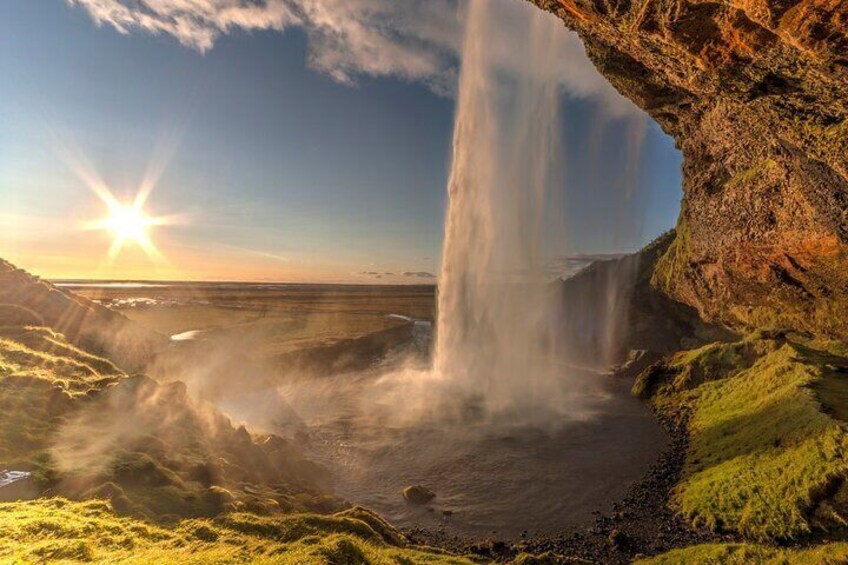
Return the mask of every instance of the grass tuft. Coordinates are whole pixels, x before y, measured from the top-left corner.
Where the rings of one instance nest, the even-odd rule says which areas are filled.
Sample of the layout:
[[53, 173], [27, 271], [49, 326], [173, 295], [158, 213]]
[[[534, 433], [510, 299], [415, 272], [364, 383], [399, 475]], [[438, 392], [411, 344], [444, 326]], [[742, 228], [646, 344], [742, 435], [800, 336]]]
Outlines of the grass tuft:
[[848, 562], [848, 543], [834, 543], [822, 545], [814, 548], [798, 550], [784, 549], [761, 545], [740, 543], [741, 544], [704, 544], [671, 551], [652, 558], [635, 561], [636, 565], [807, 565], [836, 565]]
[[238, 564], [250, 563], [259, 565], [356, 564], [395, 565], [399, 563], [443, 565], [466, 565], [473, 562], [464, 558], [407, 546], [389, 544], [367, 523], [347, 515], [320, 516], [309, 514], [297, 514], [272, 518], [243, 514], [237, 514], [214, 520], [186, 520], [167, 530], [135, 519], [115, 515], [109, 505], [101, 501], [71, 502], [61, 498], [0, 505], [0, 563], [72, 563], [106, 562], [120, 564], [182, 563], [187, 565]]

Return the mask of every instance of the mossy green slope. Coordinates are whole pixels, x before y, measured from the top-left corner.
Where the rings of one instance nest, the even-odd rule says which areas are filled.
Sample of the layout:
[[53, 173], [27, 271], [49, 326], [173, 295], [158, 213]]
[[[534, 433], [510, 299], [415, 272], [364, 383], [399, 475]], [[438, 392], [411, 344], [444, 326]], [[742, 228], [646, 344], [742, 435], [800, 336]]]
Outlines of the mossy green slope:
[[106, 497], [123, 513], [158, 519], [213, 516], [225, 509], [248, 509], [264, 513], [291, 511], [334, 511], [345, 507], [316, 484], [327, 472], [304, 459], [298, 447], [277, 436], [253, 437], [244, 427], [236, 428], [224, 415], [190, 398], [184, 385], [178, 382], [162, 383], [140, 375], [128, 376], [109, 361], [69, 344], [65, 337], [48, 327], [0, 325], [0, 467], [33, 472], [33, 490], [76, 499]]
[[[848, 414], [848, 362], [838, 344], [820, 343], [778, 333], [757, 333], [731, 343], [711, 343], [694, 350], [681, 352], [641, 374], [633, 391], [642, 394], [652, 391], [654, 404], [664, 413], [686, 418], [690, 439], [683, 476], [672, 494], [672, 504], [694, 526], [720, 532], [733, 532], [760, 544], [799, 539], [817, 531], [829, 530], [839, 539], [837, 531], [848, 523], [848, 435], [840, 414]], [[848, 559], [848, 545], [836, 544], [795, 551], [778, 549], [769, 545], [717, 544], [688, 548], [661, 555], [649, 563], [843, 563]]]
[[637, 565], [805, 565], [840, 565], [848, 562], [848, 543], [832, 543], [806, 549], [785, 549], [753, 544], [704, 544], [671, 551], [653, 558], [635, 561]]
[[810, 514], [833, 483], [842, 479], [846, 466], [845, 455], [848, 439], [841, 424], [823, 412], [810, 386], [824, 378], [822, 368], [788, 341], [759, 359], [749, 368], [731, 377], [705, 383], [693, 392], [695, 408], [690, 424], [691, 440], [685, 478], [676, 489], [675, 498], [682, 513], [696, 525], [716, 530], [727, 528], [736, 530], [749, 537], [762, 540], [793, 538], [810, 532]]
[[61, 498], [0, 505], [0, 559], [3, 563], [30, 564], [40, 563], [63, 564], [87, 563], [138, 564], [180, 563], [189, 565], [226, 564], [361, 564], [390, 565], [413, 564], [462, 565], [471, 561], [430, 549], [405, 546], [397, 533], [380, 526], [382, 520], [364, 510], [325, 516], [313, 514], [294, 514], [283, 516], [265, 517], [244, 513], [230, 514], [211, 520], [185, 520], [172, 529], [165, 529], [139, 520], [116, 516], [106, 501], [70, 502]]
[[104, 389], [125, 375], [108, 361], [89, 354], [65, 342], [63, 337], [47, 328], [21, 327], [0, 327], [0, 460], [10, 464], [35, 458], [46, 446], [49, 434], [56, 428], [64, 414], [76, 399]]

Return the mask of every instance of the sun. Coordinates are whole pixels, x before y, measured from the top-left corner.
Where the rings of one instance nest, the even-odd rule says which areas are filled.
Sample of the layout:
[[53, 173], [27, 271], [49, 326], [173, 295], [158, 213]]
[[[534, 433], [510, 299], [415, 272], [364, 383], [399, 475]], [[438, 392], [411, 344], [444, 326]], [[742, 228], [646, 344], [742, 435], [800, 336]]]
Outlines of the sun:
[[101, 221], [99, 227], [112, 232], [114, 238], [108, 254], [110, 260], [114, 260], [126, 244], [134, 244], [141, 248], [151, 259], [159, 259], [161, 255], [151, 240], [150, 232], [153, 227], [164, 223], [164, 219], [148, 215], [142, 207], [143, 201], [137, 199], [133, 204], [123, 204], [115, 200], [108, 203], [109, 215]]
[[81, 221], [79, 227], [83, 230], [103, 231], [111, 234], [112, 242], [108, 250], [108, 262], [113, 263], [125, 246], [132, 245], [142, 249], [151, 261], [157, 263], [169, 263], [153, 242], [152, 232], [154, 227], [183, 224], [189, 221], [185, 214], [174, 214], [166, 216], [154, 216], [145, 211], [145, 204], [157, 185], [160, 178], [176, 148], [176, 140], [168, 136], [162, 142], [162, 146], [158, 147], [151, 159], [133, 198], [129, 200], [119, 199], [81, 150], [72, 144], [57, 138], [57, 151], [67, 167], [102, 203], [106, 209], [105, 215], [99, 219]]
[[155, 219], [147, 215], [144, 211], [133, 206], [127, 206], [118, 204], [111, 212], [110, 216], [104, 220], [104, 227], [112, 231], [116, 239], [120, 239], [126, 242], [130, 242], [140, 244], [149, 239], [149, 229], [156, 223]]
[[107, 197], [103, 199], [108, 209], [108, 216], [88, 224], [89, 229], [103, 230], [111, 233], [113, 238], [108, 253], [109, 260], [114, 261], [126, 245], [135, 245], [141, 248], [151, 260], [159, 260], [164, 258], [154, 244], [150, 233], [154, 227], [170, 223], [169, 218], [152, 216], [143, 209], [144, 199], [138, 196], [133, 203], [126, 204], [122, 203], [113, 197], [110, 192]]

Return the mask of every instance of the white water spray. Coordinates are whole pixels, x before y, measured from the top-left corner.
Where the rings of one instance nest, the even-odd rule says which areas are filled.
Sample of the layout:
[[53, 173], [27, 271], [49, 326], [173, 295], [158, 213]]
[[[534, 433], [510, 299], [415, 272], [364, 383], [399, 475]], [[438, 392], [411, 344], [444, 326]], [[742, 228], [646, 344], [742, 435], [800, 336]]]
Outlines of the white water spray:
[[562, 217], [553, 188], [560, 180], [557, 165], [560, 149], [560, 86], [555, 70], [566, 36], [560, 24], [539, 10], [516, 10], [510, 25], [522, 31], [525, 41], [510, 47], [521, 51], [524, 67], [518, 76], [498, 67], [492, 54], [497, 48], [498, 37], [492, 32], [501, 2], [469, 0], [453, 144], [453, 158], [449, 184], [449, 199], [439, 292], [439, 318], [434, 365], [436, 375], [452, 384], [461, 396], [478, 399], [488, 413], [516, 412], [535, 407], [549, 398], [563, 369], [553, 362], [553, 320], [562, 315], [547, 271], [546, 243], [564, 237], [558, 227]]

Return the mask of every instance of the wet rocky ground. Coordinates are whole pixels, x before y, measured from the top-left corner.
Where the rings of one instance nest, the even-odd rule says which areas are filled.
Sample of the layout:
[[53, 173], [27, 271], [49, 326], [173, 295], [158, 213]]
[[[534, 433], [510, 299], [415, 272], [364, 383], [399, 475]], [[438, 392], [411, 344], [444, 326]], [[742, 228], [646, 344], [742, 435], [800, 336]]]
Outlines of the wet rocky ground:
[[441, 547], [457, 553], [477, 555], [486, 560], [505, 563], [521, 553], [526, 553], [549, 556], [545, 563], [560, 561], [564, 563], [582, 562], [613, 565], [630, 563], [636, 558], [658, 554], [675, 548], [700, 543], [733, 540], [732, 536], [721, 536], [711, 532], [694, 530], [669, 508], [669, 497], [674, 486], [681, 478], [689, 439], [685, 430], [686, 414], [665, 415], [657, 413], [657, 417], [670, 436], [670, 442], [646, 474], [631, 487], [625, 497], [614, 504], [611, 513], [598, 513], [593, 525], [582, 531], [573, 531], [551, 536], [523, 536], [519, 542], [507, 542], [497, 539], [471, 540], [447, 534], [443, 531], [412, 528], [404, 531], [414, 543]]

